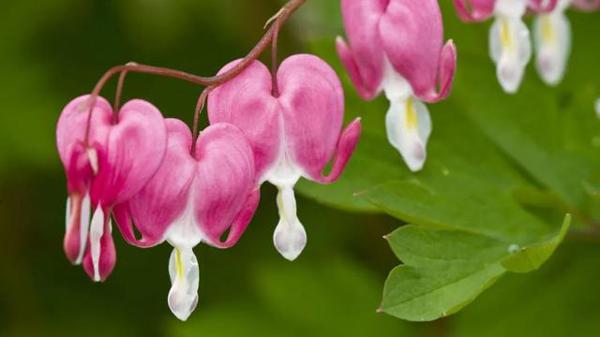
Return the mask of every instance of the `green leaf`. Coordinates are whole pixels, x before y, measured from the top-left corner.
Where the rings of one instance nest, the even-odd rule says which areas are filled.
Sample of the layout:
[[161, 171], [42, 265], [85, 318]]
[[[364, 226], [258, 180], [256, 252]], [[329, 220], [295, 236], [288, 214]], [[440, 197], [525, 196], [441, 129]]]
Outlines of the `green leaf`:
[[429, 321], [455, 313], [473, 300], [507, 271], [526, 272], [537, 268], [549, 258], [567, 233], [571, 216], [567, 216], [559, 233], [544, 242], [522, 247], [512, 243], [469, 232], [410, 225], [400, 228], [387, 237], [393, 251], [404, 264], [392, 270], [386, 282], [381, 310], [399, 318], [415, 321]]

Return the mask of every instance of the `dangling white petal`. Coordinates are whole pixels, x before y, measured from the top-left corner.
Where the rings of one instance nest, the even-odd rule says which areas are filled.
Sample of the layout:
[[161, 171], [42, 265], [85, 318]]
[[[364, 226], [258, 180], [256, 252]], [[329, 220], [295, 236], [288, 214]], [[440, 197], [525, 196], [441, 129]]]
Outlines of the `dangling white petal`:
[[518, 89], [521, 83], [525, 69], [531, 57], [531, 45], [528, 28], [519, 17], [498, 16], [491, 28], [490, 33], [490, 56], [497, 66], [497, 75], [499, 82], [504, 90], [508, 93], [515, 93]]
[[68, 232], [71, 220], [71, 196], [67, 197], [66, 206], [66, 231]]
[[307, 235], [303, 226], [300, 222], [297, 216], [296, 202], [293, 187], [289, 186], [278, 186], [279, 191], [277, 198], [277, 203], [279, 210], [280, 219], [274, 233], [273, 240], [275, 246], [278, 252], [286, 259], [292, 261], [298, 257], [305, 247], [307, 242]]
[[94, 174], [94, 175], [98, 174], [99, 166], [98, 161], [98, 157], [96, 149], [92, 148], [88, 148], [86, 151], [90, 165]]
[[78, 257], [75, 263], [78, 265], [82, 262], [86, 247], [87, 243], [89, 227], [90, 227], [90, 216], [91, 208], [90, 197], [89, 193], [86, 193], [83, 199], [81, 204], [80, 217], [80, 248]]
[[104, 232], [104, 222], [105, 218], [104, 213], [100, 204], [96, 209], [92, 218], [89, 236], [90, 240], [90, 246], [93, 269], [94, 269], [94, 281], [100, 282], [101, 280], [99, 269], [99, 261], [101, 253], [101, 239]]
[[598, 118], [600, 119], [600, 98], [598, 98], [595, 103], [595, 110]]
[[563, 79], [571, 49], [571, 30], [569, 21], [563, 11], [558, 9], [551, 13], [539, 15], [536, 19], [534, 25], [534, 37], [535, 47], [537, 52], [536, 67], [543, 81], [549, 85], [557, 85]]
[[390, 107], [386, 115], [386, 125], [388, 140], [400, 153], [410, 170], [414, 172], [421, 170], [423, 168], [426, 158], [426, 146], [432, 130], [430, 115], [426, 106], [421, 102], [410, 97], [405, 100], [395, 100], [390, 102]]
[[199, 276], [199, 268], [197, 259], [193, 252], [192, 248], [184, 247], [174, 248], [171, 254], [169, 262], [169, 273], [172, 285], [168, 295], [168, 304], [170, 309], [175, 316], [182, 321], [186, 321], [196, 307], [198, 302]]
[[495, 14], [499, 16], [504, 16], [518, 18], [522, 17], [525, 13], [527, 9], [527, 2], [530, 0], [498, 0], [500, 1], [495, 1], [495, 5], [494, 10]]

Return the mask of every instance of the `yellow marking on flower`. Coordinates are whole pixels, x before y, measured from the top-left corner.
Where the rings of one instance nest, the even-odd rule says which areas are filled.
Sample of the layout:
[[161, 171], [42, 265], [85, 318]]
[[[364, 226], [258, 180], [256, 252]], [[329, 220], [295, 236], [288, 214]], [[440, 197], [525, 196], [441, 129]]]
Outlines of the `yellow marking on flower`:
[[181, 254], [180, 250], [176, 248], [175, 251], [175, 259], [176, 273], [178, 278], [183, 278], [184, 276], [184, 268], [181, 256]]
[[504, 48], [511, 50], [514, 48], [514, 42], [511, 33], [511, 28], [509, 22], [509, 20], [505, 18], [504, 17], [501, 21], [500, 32], [500, 36], [501, 42]]
[[542, 39], [547, 43], [554, 43], [556, 40], [556, 33], [550, 15], [542, 15], [541, 17], [541, 21]]
[[406, 102], [406, 124], [408, 129], [414, 129], [417, 127], [418, 123], [418, 119], [416, 109], [414, 104], [414, 100], [411, 96]]

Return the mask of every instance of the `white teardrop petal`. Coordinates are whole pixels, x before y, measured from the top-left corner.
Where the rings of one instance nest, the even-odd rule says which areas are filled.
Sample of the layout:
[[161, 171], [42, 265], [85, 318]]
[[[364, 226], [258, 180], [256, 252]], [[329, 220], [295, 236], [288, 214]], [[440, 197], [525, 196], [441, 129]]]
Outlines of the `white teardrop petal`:
[[296, 202], [293, 188], [289, 186], [279, 187], [279, 192], [277, 198], [277, 203], [279, 210], [280, 219], [274, 233], [273, 240], [275, 246], [278, 252], [286, 259], [292, 261], [296, 259], [301, 253], [305, 247], [307, 242], [307, 233], [297, 217]]
[[180, 248], [174, 248], [171, 254], [169, 262], [169, 273], [172, 285], [168, 295], [168, 304], [170, 309], [175, 316], [182, 321], [186, 321], [197, 306], [198, 300], [199, 278], [199, 268], [197, 259], [193, 252], [192, 248], [182, 247]]
[[531, 57], [531, 45], [528, 28], [520, 18], [500, 16], [496, 19], [491, 28], [490, 33], [490, 56], [497, 66], [497, 75], [499, 82], [506, 93], [515, 93], [518, 89], [521, 83], [525, 69]]
[[94, 272], [94, 281], [100, 282], [101, 280], [99, 269], [99, 261], [101, 253], [101, 240], [104, 230], [104, 213], [101, 207], [99, 205], [96, 209], [92, 218], [89, 236], [90, 240], [90, 245], [91, 255]]
[[386, 115], [386, 127], [388, 139], [391, 145], [399, 151], [405, 162], [411, 171], [416, 172], [423, 168], [426, 158], [426, 146], [432, 130], [430, 115], [427, 106], [411, 97], [406, 100], [395, 100], [390, 102], [390, 107]]
[[557, 85], [562, 79], [564, 75], [571, 50], [571, 29], [569, 21], [564, 12], [558, 10], [548, 14], [539, 15], [536, 19], [534, 25], [534, 42], [537, 53], [536, 62], [536, 67], [539, 74], [543, 81], [549, 85]]

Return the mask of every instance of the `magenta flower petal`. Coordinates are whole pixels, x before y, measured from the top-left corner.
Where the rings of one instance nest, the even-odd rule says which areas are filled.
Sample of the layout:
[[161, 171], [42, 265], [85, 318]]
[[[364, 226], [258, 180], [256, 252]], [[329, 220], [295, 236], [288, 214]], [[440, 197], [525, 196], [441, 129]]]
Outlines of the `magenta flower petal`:
[[163, 118], [159, 110], [151, 104], [142, 100], [132, 100], [124, 105], [119, 112], [119, 119], [112, 127], [109, 134], [107, 148], [103, 151], [98, 151], [98, 155], [100, 168], [99, 173], [92, 186], [91, 193], [93, 203], [106, 206], [124, 202], [140, 191], [158, 169], [164, 157], [167, 141], [166, 129]]
[[528, 2], [528, 6], [530, 10], [536, 13], [548, 13], [554, 10], [557, 5], [558, 1], [559, 0], [529, 0]]
[[84, 196], [78, 193], [71, 193], [67, 200], [66, 223], [66, 231], [63, 243], [64, 250], [67, 257], [72, 264], [80, 264], [83, 258], [86, 246], [90, 215], [90, 199], [88, 193]]
[[[213, 125], [203, 131], [197, 142], [195, 157], [199, 164], [194, 183], [194, 216], [207, 244], [220, 248], [228, 248], [235, 244], [249, 223], [258, 204], [258, 194], [256, 190], [256, 179], [252, 149], [241, 130], [230, 124], [221, 123]], [[223, 242], [219, 239], [229, 229], [229, 237]]]
[[312, 177], [319, 177], [322, 170], [333, 156], [339, 139], [343, 121], [344, 107], [344, 96], [340, 81], [334, 71], [323, 61], [313, 55], [296, 55], [284, 60], [278, 72], [278, 79], [281, 95], [278, 99], [281, 103], [287, 149], [291, 160], [298, 165]]
[[[438, 101], [448, 94], [453, 77], [456, 59], [453, 44], [450, 44], [442, 51], [443, 31], [441, 12], [436, 0], [423, 0], [419, 1], [403, 0], [395, 0], [390, 3], [381, 19], [379, 29], [382, 46], [394, 69], [406, 79], [411, 85], [414, 93], [422, 100], [428, 102]], [[441, 79], [442, 83], [443, 94], [436, 92]], [[440, 78], [443, 65], [443, 73], [447, 78]]]
[[[117, 206], [114, 211], [117, 225], [127, 243], [141, 247], [151, 247], [164, 241], [165, 234], [170, 225], [181, 215], [187, 205], [190, 187], [196, 173], [196, 163], [190, 154], [190, 150], [192, 142], [192, 136], [187, 125], [177, 119], [166, 119], [165, 123], [168, 134], [168, 143], [166, 153], [163, 162], [153, 177], [139, 193], [126, 203]], [[141, 235], [141, 239], [136, 239], [133, 228], [133, 219], [135, 219], [135, 227]]]
[[[208, 113], [211, 124], [220, 123], [231, 123], [242, 129], [250, 142], [254, 151], [256, 171], [258, 176], [262, 176], [268, 165], [275, 161], [280, 151], [281, 130], [280, 125], [279, 105], [272, 95], [272, 80], [269, 70], [262, 63], [255, 61], [237, 77], [213, 90], [208, 98]], [[219, 72], [225, 72], [240, 61], [232, 61]]]
[[340, 57], [359, 93], [365, 99], [372, 99], [380, 92], [383, 75], [384, 54], [379, 45], [380, 41], [379, 28], [380, 20], [390, 2], [389, 0], [342, 0], [341, 8], [349, 42], [349, 48], [340, 37], [337, 41], [337, 49]]
[[453, 0], [456, 9], [459, 17], [464, 21], [482, 21], [486, 20], [491, 17], [494, 13], [495, 5], [496, 0]]
[[342, 133], [337, 145], [332, 168], [328, 175], [324, 175], [320, 172], [309, 172], [312, 179], [324, 184], [328, 184], [336, 181], [344, 170], [359, 141], [362, 129], [360, 118], [358, 118], [348, 125], [348, 126]]

